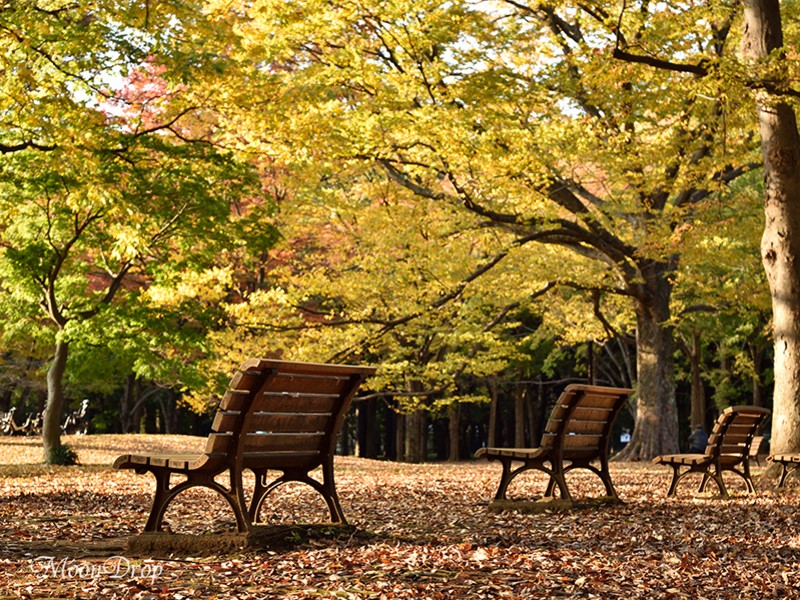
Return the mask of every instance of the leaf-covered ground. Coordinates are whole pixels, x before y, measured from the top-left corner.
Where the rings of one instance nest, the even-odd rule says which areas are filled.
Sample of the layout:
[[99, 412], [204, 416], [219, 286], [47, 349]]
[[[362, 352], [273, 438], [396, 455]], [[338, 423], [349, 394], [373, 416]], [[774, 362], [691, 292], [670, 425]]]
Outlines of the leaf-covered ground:
[[[128, 538], [142, 531], [153, 490], [153, 477], [114, 471], [109, 466], [117, 454], [135, 451], [182, 451], [202, 448], [203, 440], [177, 436], [86, 436], [65, 439], [79, 451], [81, 467], [46, 467], [39, 464], [39, 440], [0, 437], [0, 598], [573, 598], [800, 598], [800, 488], [795, 482], [782, 492], [771, 491], [764, 480], [756, 497], [737, 494], [731, 501], [695, 493], [696, 480], [690, 480], [677, 500], [665, 498], [670, 469], [646, 464], [613, 464], [612, 473], [623, 504], [542, 513], [492, 512], [487, 508], [499, 478], [499, 465], [487, 463], [409, 465], [340, 457], [336, 461], [337, 485], [344, 509], [355, 531], [297, 537], [294, 544], [207, 556], [132, 556], [125, 547]], [[168, 511], [167, 520], [173, 531], [198, 534], [230, 532], [234, 521], [224, 502], [203, 490], [188, 493]], [[302, 486], [281, 487], [263, 514], [272, 523], [322, 523], [327, 519], [322, 500]], [[521, 477], [511, 490], [519, 498], [533, 497], [544, 489], [545, 477], [534, 473]], [[593, 476], [574, 473], [569, 481], [580, 496], [601, 494]], [[733, 478], [731, 488], [742, 489]]]

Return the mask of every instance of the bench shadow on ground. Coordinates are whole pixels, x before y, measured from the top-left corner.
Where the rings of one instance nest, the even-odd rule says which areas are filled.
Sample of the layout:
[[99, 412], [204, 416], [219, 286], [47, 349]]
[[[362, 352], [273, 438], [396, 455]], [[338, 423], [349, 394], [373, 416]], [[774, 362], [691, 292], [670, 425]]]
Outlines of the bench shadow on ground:
[[[100, 558], [122, 555], [133, 557], [161, 557], [173, 555], [198, 556], [221, 555], [263, 551], [286, 552], [308, 545], [359, 545], [375, 537], [373, 533], [354, 526], [315, 521], [304, 522], [301, 515], [296, 522], [291, 519], [255, 525], [249, 533], [238, 533], [234, 520], [223, 500], [209, 490], [188, 490], [186, 499], [178, 498], [174, 504], [175, 512], [162, 533], [142, 533], [145, 515], [131, 511], [131, 503], [144, 507], [150, 502], [148, 494], [105, 493], [73, 490], [69, 492], [51, 492], [23, 493], [0, 497], [0, 559], [23, 559], [42, 556], [81, 558]], [[196, 500], [206, 501], [194, 506], [190, 498], [194, 491]], [[176, 529], [175, 533], [170, 530], [170, 522]], [[196, 510], [185, 510], [187, 506]]]
[[12, 540], [0, 538], [3, 549], [0, 553], [0, 558], [11, 559], [31, 559], [42, 556], [78, 559], [98, 559], [120, 556], [145, 558], [149, 557], [190, 556], [194, 557], [234, 555], [267, 551], [278, 553], [291, 551], [309, 545], [318, 546], [345, 544], [350, 546], [368, 543], [375, 535], [348, 525], [314, 524], [292, 524], [256, 526], [251, 533], [244, 534], [235, 532], [200, 534], [151, 533], [98, 539], [46, 539]]

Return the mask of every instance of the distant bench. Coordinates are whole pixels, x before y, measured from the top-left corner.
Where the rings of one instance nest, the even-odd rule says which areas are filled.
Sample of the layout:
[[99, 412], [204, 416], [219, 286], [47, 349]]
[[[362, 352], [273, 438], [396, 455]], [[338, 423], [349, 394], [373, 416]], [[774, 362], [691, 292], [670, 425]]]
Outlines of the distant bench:
[[[332, 523], [346, 523], [334, 484], [333, 459], [338, 433], [353, 396], [364, 379], [376, 371], [371, 367], [305, 363], [259, 359], [251, 359], [242, 364], [219, 404], [204, 453], [200, 455], [122, 455], [112, 465], [119, 469], [132, 469], [139, 473], [153, 472], [157, 484], [150, 514], [145, 527], [146, 532], [160, 531], [164, 514], [171, 501], [186, 489], [199, 486], [213, 489], [225, 498], [233, 510], [239, 532], [248, 532], [256, 522], [263, 500], [278, 486], [291, 481], [307, 483], [322, 495], [329, 509]], [[255, 487], [248, 507], [242, 481], [242, 474], [247, 468], [255, 474]], [[309, 473], [318, 467], [322, 468], [322, 483], [310, 477]], [[227, 472], [230, 487], [225, 487], [214, 479]], [[185, 481], [172, 485], [169, 479], [176, 474], [186, 477]], [[283, 474], [270, 482], [267, 478], [269, 469]]]
[[783, 488], [787, 478], [790, 474], [797, 472], [800, 468], [800, 454], [796, 453], [781, 453], [779, 454], [774, 454], [767, 457], [768, 461], [781, 465], [781, 474], [778, 485], [778, 488]]
[[[577, 468], [590, 470], [599, 476], [605, 487], [607, 495], [615, 500], [619, 499], [612, 482], [608, 468], [608, 458], [611, 429], [618, 413], [634, 390], [577, 384], [572, 384], [567, 387], [557, 400], [545, 428], [540, 448], [483, 448], [477, 451], [476, 457], [500, 462], [502, 466], [501, 480], [494, 501], [505, 501], [508, 486], [516, 476], [530, 469], [542, 471], [550, 476], [545, 493], [545, 498], [552, 498], [557, 486], [562, 500], [571, 501], [572, 497], [565, 479], [566, 473]], [[599, 462], [599, 468], [593, 465], [594, 461]], [[522, 463], [514, 468], [514, 463]]]
[[704, 453], [687, 453], [656, 456], [653, 463], [671, 466], [673, 473], [667, 496], [675, 497], [678, 484], [685, 477], [693, 473], [703, 474], [698, 492], [704, 492], [709, 481], [714, 480], [722, 497], [728, 498], [729, 494], [722, 476], [723, 472], [730, 471], [742, 478], [748, 493], [755, 493], [755, 486], [752, 480], [749, 464], [756, 432], [760, 429], [771, 413], [767, 408], [751, 406], [733, 406], [724, 410], [716, 421]]

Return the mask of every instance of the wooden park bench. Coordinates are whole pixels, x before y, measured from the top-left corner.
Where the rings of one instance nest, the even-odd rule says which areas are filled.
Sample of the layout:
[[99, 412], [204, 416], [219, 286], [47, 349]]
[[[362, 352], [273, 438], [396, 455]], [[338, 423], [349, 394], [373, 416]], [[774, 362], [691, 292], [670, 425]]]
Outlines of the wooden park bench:
[[782, 466], [781, 473], [778, 485], [778, 488], [783, 488], [787, 478], [790, 474], [797, 472], [800, 468], [800, 453], [779, 453], [770, 455], [767, 458], [768, 461]]
[[[499, 461], [502, 465], [501, 479], [494, 501], [505, 501], [508, 485], [518, 475], [533, 468], [550, 475], [544, 496], [548, 499], [552, 499], [557, 486], [562, 500], [573, 501], [564, 476], [570, 471], [579, 468], [588, 469], [599, 476], [605, 487], [607, 495], [615, 500], [619, 500], [613, 485], [608, 468], [608, 458], [612, 424], [633, 390], [577, 384], [568, 386], [557, 400], [545, 428], [540, 447], [536, 448], [483, 448], [477, 451], [476, 457]], [[599, 468], [592, 463], [599, 462]], [[514, 463], [522, 463], [514, 468]]]
[[703, 493], [709, 480], [713, 480], [717, 485], [723, 498], [729, 497], [722, 475], [725, 470], [738, 474], [744, 481], [748, 493], [755, 493], [755, 487], [750, 473], [749, 462], [751, 455], [751, 448], [756, 432], [770, 415], [770, 411], [765, 408], [750, 406], [734, 406], [724, 410], [716, 421], [704, 453], [695, 453], [664, 455], [656, 457], [652, 462], [672, 466], [673, 475], [667, 496], [675, 496], [678, 483], [686, 476], [692, 473], [701, 473], [703, 477], [698, 491]]
[[[239, 533], [249, 532], [257, 521], [260, 508], [265, 498], [280, 485], [289, 482], [304, 482], [324, 497], [333, 523], [347, 523], [335, 490], [333, 460], [338, 433], [354, 394], [362, 382], [376, 370], [371, 367], [304, 363], [259, 359], [252, 359], [243, 363], [232, 379], [228, 390], [220, 401], [204, 453], [200, 455], [124, 455], [117, 458], [113, 466], [120, 469], [133, 469], [138, 473], [153, 473], [157, 484], [150, 514], [145, 527], [146, 532], [160, 531], [164, 514], [171, 501], [184, 490], [199, 486], [213, 489], [225, 498], [233, 510]], [[247, 468], [255, 474], [255, 485], [247, 504], [242, 475]], [[311, 478], [309, 473], [320, 466], [322, 471], [322, 481]], [[223, 473], [227, 474], [228, 485], [224, 486], [215, 480]], [[271, 469], [283, 474], [269, 482], [268, 473]], [[184, 480], [174, 485], [170, 481], [173, 475], [183, 476]]]

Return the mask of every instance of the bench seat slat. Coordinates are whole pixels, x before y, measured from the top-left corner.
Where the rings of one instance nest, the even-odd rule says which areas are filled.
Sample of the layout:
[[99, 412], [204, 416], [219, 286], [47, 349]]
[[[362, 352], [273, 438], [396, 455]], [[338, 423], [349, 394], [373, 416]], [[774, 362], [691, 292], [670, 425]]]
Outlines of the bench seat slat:
[[220, 402], [218, 409], [230, 411], [241, 411], [246, 405], [250, 397], [250, 393], [240, 390], [229, 390], [224, 395]]
[[755, 424], [760, 422], [759, 415], [753, 414], [739, 414], [733, 421], [730, 426], [733, 427], [750, 427]]
[[588, 393], [581, 398], [579, 406], [582, 408], [613, 409], [617, 401], [617, 397], [613, 395], [604, 394]]
[[[563, 448], [571, 448], [594, 449], [596, 454], [598, 451], [598, 446], [603, 442], [603, 435], [594, 435], [574, 434], [568, 433], [561, 437], [561, 443]], [[554, 448], [559, 440], [558, 436], [550, 434], [545, 434], [542, 439], [541, 447], [548, 448]]]
[[543, 448], [498, 448], [490, 447], [480, 449], [475, 453], [476, 458], [493, 458], [506, 457], [522, 459], [535, 458], [550, 452]]
[[720, 453], [724, 453], [729, 454], [736, 453], [740, 454], [746, 450], [747, 446], [746, 442], [740, 442], [730, 441], [726, 438], [719, 443]]
[[769, 460], [780, 463], [800, 463], [800, 454], [796, 453], [783, 453], [779, 454], [774, 454], [769, 456]]
[[229, 385], [229, 391], [236, 392], [241, 392], [249, 395], [255, 389], [260, 385], [263, 378], [263, 371], [255, 369], [239, 369], [234, 374]]
[[723, 434], [718, 433], [710, 435], [708, 444], [712, 444], [722, 443], [730, 445], [734, 445], [738, 444], [742, 445], [752, 441], [752, 432], [746, 433], [740, 433], [729, 431]]
[[263, 469], [274, 470], [300, 468], [311, 470], [323, 464], [323, 457], [321, 453], [317, 452], [285, 451], [275, 451], [273, 452], [249, 453], [245, 455], [246, 459], [245, 464], [247, 469]]
[[757, 417], [750, 416], [746, 417], [742, 417], [732, 420], [728, 426], [728, 431], [739, 432], [747, 432], [751, 431], [753, 425], [759, 422], [759, 419]]
[[331, 417], [330, 413], [314, 414], [292, 414], [262, 413], [254, 415], [250, 423], [251, 429], [257, 431], [264, 430], [279, 433], [323, 432], [329, 429], [331, 425]]
[[232, 432], [212, 432], [207, 439], [206, 448], [205, 452], [208, 454], [223, 453], [229, 452], [234, 444], [234, 438]]
[[319, 456], [319, 452], [298, 450], [275, 450], [265, 451], [257, 451], [246, 452], [245, 454], [247, 465], [251, 462], [271, 458], [294, 458], [299, 457], [304, 458], [315, 457]]
[[133, 468], [149, 466], [169, 468], [182, 471], [202, 468], [205, 464], [225, 458], [225, 454], [165, 454], [163, 455], [123, 455], [117, 458], [113, 464], [114, 468]]
[[569, 448], [579, 449], [590, 448], [597, 449], [603, 440], [603, 435], [595, 435], [573, 434], [571, 433], [564, 437], [563, 444], [564, 449]]

